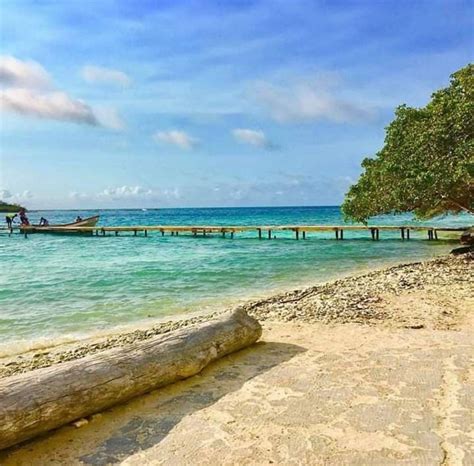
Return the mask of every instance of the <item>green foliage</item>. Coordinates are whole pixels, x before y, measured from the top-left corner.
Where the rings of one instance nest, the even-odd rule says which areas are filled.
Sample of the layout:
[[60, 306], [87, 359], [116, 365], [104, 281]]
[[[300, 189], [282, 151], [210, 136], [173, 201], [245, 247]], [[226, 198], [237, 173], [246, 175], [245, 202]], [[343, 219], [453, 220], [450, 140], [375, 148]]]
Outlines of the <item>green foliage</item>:
[[413, 212], [417, 218], [424, 219], [442, 214], [466, 211], [473, 213], [474, 201], [474, 65], [470, 64], [452, 75], [450, 86], [435, 92], [427, 106], [423, 108], [412, 108], [402, 104], [396, 109], [395, 118], [386, 129], [385, 146], [372, 158], [367, 158], [362, 162], [363, 172], [357, 183], [349, 189], [342, 207], [345, 219], [365, 222], [372, 216], [391, 213]]
[[22, 209], [22, 206], [15, 204], [9, 204], [5, 202], [0, 200], [0, 212], [16, 213], [19, 212], [20, 209]]

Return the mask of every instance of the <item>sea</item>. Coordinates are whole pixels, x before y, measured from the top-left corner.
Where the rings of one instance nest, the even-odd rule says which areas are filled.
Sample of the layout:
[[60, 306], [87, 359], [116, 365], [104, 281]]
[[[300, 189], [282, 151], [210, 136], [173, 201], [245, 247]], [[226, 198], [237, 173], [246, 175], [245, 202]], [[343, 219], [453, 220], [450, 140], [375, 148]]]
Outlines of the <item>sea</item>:
[[[448, 252], [456, 243], [448, 240], [428, 241], [425, 233], [412, 233], [410, 241], [401, 241], [399, 232], [381, 232], [379, 241], [372, 241], [368, 232], [345, 231], [344, 241], [335, 241], [333, 233], [309, 233], [306, 240], [295, 240], [293, 232], [273, 232], [274, 237], [269, 241], [265, 233], [260, 241], [256, 232], [237, 233], [234, 238], [213, 235], [195, 237], [184, 234], [173, 236], [152, 232], [148, 235], [88, 236], [33, 234], [26, 237], [16, 232], [9, 236], [4, 229], [0, 234], [0, 357], [28, 350], [153, 324], [158, 321], [228, 308], [245, 301], [363, 271], [397, 263], [425, 259]], [[305, 224], [332, 225], [344, 223], [339, 207], [257, 207], [253, 208], [205, 208], [67, 211], [63, 210], [29, 212], [30, 220], [35, 224], [43, 215], [52, 223], [73, 222], [77, 215], [84, 217], [100, 214], [99, 225], [272, 225]], [[423, 225], [408, 215], [375, 217], [370, 224]], [[429, 225], [468, 226], [473, 218], [461, 215], [430, 220]]]

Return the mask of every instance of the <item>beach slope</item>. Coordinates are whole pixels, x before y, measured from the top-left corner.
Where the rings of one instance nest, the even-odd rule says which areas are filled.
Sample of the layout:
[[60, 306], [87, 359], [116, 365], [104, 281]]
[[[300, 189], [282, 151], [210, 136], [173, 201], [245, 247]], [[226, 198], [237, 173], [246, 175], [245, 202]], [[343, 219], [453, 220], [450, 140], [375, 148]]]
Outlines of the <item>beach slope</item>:
[[154, 392], [84, 421], [82, 427], [67, 426], [51, 434], [0, 454], [0, 462], [7, 465], [38, 464], [122, 464], [126, 465], [191, 464], [385, 464], [425, 464], [464, 465], [473, 464], [474, 363], [474, 294], [472, 254], [458, 257], [445, 257], [421, 263], [402, 265], [301, 290], [246, 304], [245, 309], [264, 323], [263, 341], [253, 347], [223, 358], [197, 376]]

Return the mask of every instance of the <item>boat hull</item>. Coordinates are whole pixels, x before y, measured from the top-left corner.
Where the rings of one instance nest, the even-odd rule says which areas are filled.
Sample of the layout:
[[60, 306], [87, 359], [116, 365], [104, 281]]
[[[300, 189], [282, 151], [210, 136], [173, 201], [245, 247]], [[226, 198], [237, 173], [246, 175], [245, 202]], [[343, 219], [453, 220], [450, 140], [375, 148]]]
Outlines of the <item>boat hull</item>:
[[37, 225], [21, 226], [20, 230], [27, 232], [43, 233], [62, 232], [68, 232], [68, 230], [75, 231], [74, 229], [82, 227], [94, 227], [98, 223], [99, 219], [99, 215], [95, 216], [89, 217], [82, 220], [78, 222], [74, 222], [66, 224], [52, 224], [41, 226]]

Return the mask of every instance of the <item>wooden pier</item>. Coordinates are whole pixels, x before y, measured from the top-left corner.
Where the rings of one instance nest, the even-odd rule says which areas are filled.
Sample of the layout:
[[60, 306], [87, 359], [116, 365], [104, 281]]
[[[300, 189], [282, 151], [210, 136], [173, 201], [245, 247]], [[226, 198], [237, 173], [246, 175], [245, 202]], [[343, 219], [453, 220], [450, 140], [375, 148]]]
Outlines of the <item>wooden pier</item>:
[[119, 235], [126, 233], [147, 236], [152, 233], [164, 235], [177, 236], [181, 234], [187, 234], [195, 237], [199, 236], [218, 235], [233, 238], [237, 233], [250, 232], [255, 232], [258, 239], [274, 239], [277, 232], [293, 232], [295, 240], [306, 239], [310, 233], [327, 232], [333, 232], [336, 240], [344, 240], [344, 232], [359, 231], [365, 231], [370, 234], [370, 238], [375, 241], [379, 240], [382, 232], [399, 232], [400, 240], [410, 240], [410, 232], [424, 232], [428, 240], [438, 240], [438, 233], [461, 233], [470, 227], [450, 227], [416, 226], [409, 225], [401, 226], [382, 226], [344, 225], [279, 225], [257, 226], [242, 226], [238, 225], [232, 226], [158, 225], [153, 226], [139, 225], [132, 226], [105, 226], [83, 227], [38, 227], [32, 226], [16, 228], [26, 237], [30, 234], [37, 233], [81, 234], [95, 236]]

